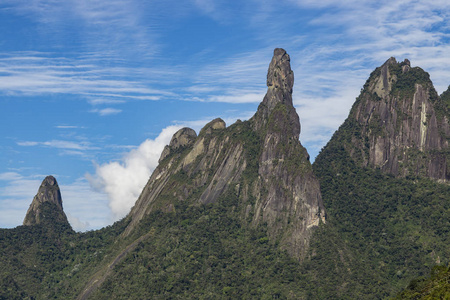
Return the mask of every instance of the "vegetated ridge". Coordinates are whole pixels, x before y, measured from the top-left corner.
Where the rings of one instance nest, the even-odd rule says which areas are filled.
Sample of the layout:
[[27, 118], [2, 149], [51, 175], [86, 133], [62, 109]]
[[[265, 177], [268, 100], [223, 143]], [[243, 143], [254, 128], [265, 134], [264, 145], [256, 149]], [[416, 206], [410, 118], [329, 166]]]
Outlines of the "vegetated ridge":
[[394, 295], [399, 290], [407, 286], [411, 279], [428, 273], [434, 264], [448, 264], [450, 257], [450, 192], [448, 163], [449, 159], [449, 128], [448, 91], [439, 97], [427, 73], [418, 67], [411, 68], [408, 60], [398, 63], [392, 57], [371, 74], [346, 119], [317, 157], [313, 166], [316, 175], [320, 181], [322, 195], [327, 212], [327, 224], [317, 231], [311, 246], [309, 267], [316, 275], [318, 288], [324, 298], [384, 298]]

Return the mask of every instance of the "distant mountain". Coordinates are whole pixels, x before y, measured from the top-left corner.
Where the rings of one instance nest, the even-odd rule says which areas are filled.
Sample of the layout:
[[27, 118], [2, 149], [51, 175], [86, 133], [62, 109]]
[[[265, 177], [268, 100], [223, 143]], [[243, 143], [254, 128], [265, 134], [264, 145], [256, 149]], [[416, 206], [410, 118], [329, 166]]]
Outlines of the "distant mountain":
[[[427, 73], [419, 67], [411, 68], [408, 60], [398, 63], [394, 58], [390, 58], [370, 75], [341, 130], [336, 133], [336, 139], [343, 135], [349, 135], [344, 138], [352, 140], [343, 145], [354, 160], [360, 165], [378, 168], [385, 172], [401, 177], [410, 176], [422, 176], [445, 182], [450, 181], [450, 149], [449, 144], [450, 138], [449, 111], [445, 101], [446, 95], [439, 97]], [[352, 130], [344, 130], [344, 126]]]

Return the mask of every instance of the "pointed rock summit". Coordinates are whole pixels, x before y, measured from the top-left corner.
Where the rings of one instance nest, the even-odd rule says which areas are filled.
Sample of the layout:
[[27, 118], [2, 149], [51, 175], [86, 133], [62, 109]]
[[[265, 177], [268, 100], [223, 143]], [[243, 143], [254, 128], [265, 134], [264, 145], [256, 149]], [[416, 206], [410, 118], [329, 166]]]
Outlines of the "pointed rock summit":
[[45, 223], [53, 223], [51, 224], [61, 223], [68, 224], [67, 218], [63, 210], [61, 193], [56, 179], [52, 176], [47, 176], [43, 181], [27, 212], [22, 225], [33, 225]]
[[[255, 130], [259, 130], [266, 126], [270, 120], [270, 116], [273, 112], [282, 108], [285, 110], [283, 117], [287, 117], [285, 125], [288, 125], [288, 133], [294, 137], [298, 138], [300, 133], [300, 123], [299, 118], [293, 106], [292, 95], [294, 79], [294, 75], [290, 65], [290, 57], [284, 49], [276, 48], [267, 73], [267, 92], [263, 100], [259, 106], [257, 112], [254, 117], [254, 121]], [[278, 116], [280, 116], [278, 111]]]
[[219, 203], [229, 208], [232, 213], [240, 219], [243, 227], [254, 228], [266, 224], [270, 240], [289, 252], [293, 256], [300, 259], [304, 257], [308, 248], [311, 234], [321, 221], [325, 222], [325, 211], [322, 202], [318, 180], [313, 175], [308, 153], [299, 141], [300, 127], [299, 119], [292, 102], [292, 92], [294, 76], [290, 66], [290, 58], [284, 49], [277, 48], [270, 63], [267, 78], [267, 92], [255, 115], [248, 121], [239, 121], [228, 127], [222, 119], [216, 119], [207, 124], [197, 136], [192, 129], [184, 128], [174, 134], [172, 140], [162, 153], [159, 163], [127, 218], [131, 219], [123, 235], [129, 235], [146, 215], [156, 210], [175, 213], [179, 204], [183, 202], [193, 205], [213, 205]]
[[400, 63], [392, 57], [373, 71], [352, 108], [348, 118], [332, 139], [346, 139], [345, 146], [350, 156], [361, 165], [376, 168], [399, 177], [414, 176], [428, 177], [441, 182], [448, 182], [450, 178], [450, 152], [449, 143], [450, 139], [449, 112], [446, 93], [439, 96], [433, 86], [428, 73], [418, 67], [410, 67], [410, 61], [406, 59]]

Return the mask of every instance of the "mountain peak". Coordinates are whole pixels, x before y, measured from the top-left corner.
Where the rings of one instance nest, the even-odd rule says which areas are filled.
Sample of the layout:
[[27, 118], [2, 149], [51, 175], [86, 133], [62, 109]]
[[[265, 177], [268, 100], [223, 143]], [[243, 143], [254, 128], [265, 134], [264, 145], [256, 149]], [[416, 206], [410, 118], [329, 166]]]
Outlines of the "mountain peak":
[[360, 161], [365, 166], [371, 166], [400, 177], [404, 177], [409, 175], [429, 177], [444, 182], [450, 180], [450, 176], [448, 168], [448, 155], [450, 131], [448, 112], [446, 108], [445, 97], [439, 97], [430, 79], [429, 74], [419, 67], [411, 67], [410, 61], [406, 59], [402, 62], [398, 62], [392, 57], [372, 72], [350, 113], [347, 125], [352, 123], [352, 129], [358, 131], [358, 135], [351, 138], [352, 144], [349, 149], [351, 156]]
[[63, 210], [61, 193], [56, 179], [52, 176], [47, 176], [41, 184], [28, 210], [23, 222], [23, 225], [34, 225], [43, 223], [46, 221], [55, 222], [53, 221], [63, 222], [68, 224], [67, 218]]
[[[268, 70], [267, 79], [267, 86], [270, 88], [279, 89], [290, 94], [292, 93], [292, 91], [294, 80], [294, 75], [291, 69], [290, 64], [290, 57], [285, 50], [280, 48], [276, 48]], [[289, 100], [287, 99], [278, 99], [281, 100]]]
[[294, 74], [290, 65], [290, 57], [284, 49], [276, 48], [272, 59], [270, 63], [267, 75], [267, 92], [263, 100], [259, 105], [258, 110], [253, 119], [254, 121], [254, 128], [257, 130], [264, 129], [268, 124], [270, 127], [270, 120], [275, 119], [275, 123], [283, 126], [289, 136], [298, 138], [300, 133], [300, 124], [298, 115], [293, 106], [292, 95], [294, 79]]

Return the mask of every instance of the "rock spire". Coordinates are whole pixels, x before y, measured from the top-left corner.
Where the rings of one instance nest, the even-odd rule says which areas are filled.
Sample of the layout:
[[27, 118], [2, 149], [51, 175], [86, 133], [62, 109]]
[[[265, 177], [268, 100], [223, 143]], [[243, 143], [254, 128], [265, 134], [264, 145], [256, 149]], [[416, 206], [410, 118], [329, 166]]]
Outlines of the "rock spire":
[[124, 232], [124, 236], [128, 235], [139, 225], [139, 221], [152, 211], [176, 212], [180, 202], [187, 202], [192, 205], [213, 205], [218, 202], [230, 207], [231, 211], [240, 218], [244, 227], [257, 227], [267, 223], [267, 234], [272, 242], [277, 243], [295, 258], [302, 259], [306, 255], [311, 234], [321, 221], [325, 223], [325, 211], [321, 197], [319, 183], [313, 174], [307, 151], [299, 142], [300, 126], [299, 118], [292, 102], [292, 92], [294, 76], [290, 66], [290, 58], [284, 49], [277, 48], [270, 63], [267, 75], [267, 93], [254, 116], [248, 121], [238, 121], [228, 127], [222, 119], [216, 119], [207, 124], [197, 136], [193, 130], [185, 128], [175, 133], [171, 142], [164, 150], [157, 167], [127, 218], [131, 220]]
[[38, 190], [27, 212], [22, 225], [33, 225], [51, 222], [49, 223], [62, 222], [68, 224], [67, 218], [63, 210], [61, 193], [56, 179], [52, 176], [47, 176], [43, 181]]
[[298, 139], [300, 132], [300, 123], [299, 118], [293, 106], [292, 95], [294, 79], [294, 75], [290, 65], [290, 57], [284, 49], [276, 48], [272, 59], [270, 63], [267, 75], [267, 86], [268, 88], [265, 96], [258, 108], [257, 112], [254, 117], [255, 129], [259, 130], [266, 126], [269, 121], [271, 114], [278, 108], [284, 107], [286, 110], [286, 121], [289, 126], [289, 134]]

